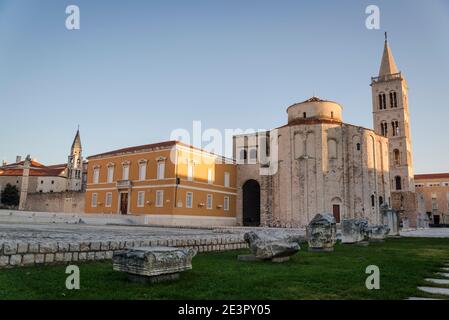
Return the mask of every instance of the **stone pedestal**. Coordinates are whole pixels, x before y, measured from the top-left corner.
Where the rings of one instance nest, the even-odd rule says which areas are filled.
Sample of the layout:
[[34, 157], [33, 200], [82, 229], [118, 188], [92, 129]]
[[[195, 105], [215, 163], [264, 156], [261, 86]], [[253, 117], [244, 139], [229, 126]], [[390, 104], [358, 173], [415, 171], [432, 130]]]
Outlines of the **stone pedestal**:
[[365, 219], [342, 219], [342, 244], [349, 244], [358, 243], [363, 241], [367, 239], [366, 230], [368, 227], [368, 221]]
[[308, 245], [309, 245], [309, 251], [315, 252], [318, 251], [325, 251], [323, 252], [333, 251], [333, 248], [336, 242], [336, 223], [334, 218], [332, 214], [326, 213], [321, 214], [317, 214], [312, 220], [309, 224], [306, 229]]
[[177, 279], [180, 272], [192, 269], [192, 259], [195, 255], [196, 251], [192, 249], [168, 247], [143, 247], [139, 248], [134, 248], [126, 250], [114, 252], [113, 257], [113, 270], [125, 272], [130, 275], [130, 280], [140, 282], [151, 283], [169, 280]]
[[244, 237], [245, 241], [249, 244], [251, 255], [244, 255], [238, 256], [238, 259], [242, 261], [269, 260], [276, 262], [288, 261], [290, 256], [296, 253], [300, 250], [299, 242], [304, 241], [303, 237], [286, 233], [285, 231], [275, 230], [261, 230], [259, 231], [252, 231], [245, 234]]
[[387, 225], [388, 226], [390, 230], [389, 231], [388, 236], [399, 236], [399, 215], [397, 211], [390, 208], [384, 208], [383, 211], [383, 224]]

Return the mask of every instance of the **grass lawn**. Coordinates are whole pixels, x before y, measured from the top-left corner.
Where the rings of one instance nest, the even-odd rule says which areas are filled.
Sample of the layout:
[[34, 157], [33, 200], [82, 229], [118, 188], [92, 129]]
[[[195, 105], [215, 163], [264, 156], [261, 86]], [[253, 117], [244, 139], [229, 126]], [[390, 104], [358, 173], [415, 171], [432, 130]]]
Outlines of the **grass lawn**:
[[[237, 261], [236, 256], [247, 250], [199, 254], [193, 260], [193, 270], [182, 273], [179, 281], [154, 284], [143, 284], [129, 283], [125, 274], [112, 271], [112, 262], [96, 262], [80, 264], [81, 290], [66, 290], [65, 285], [65, 266], [51, 266], [29, 267], [0, 270], [0, 299], [404, 299], [410, 296], [422, 295], [416, 290], [416, 286], [425, 284], [424, 278], [431, 276], [445, 262], [449, 261], [449, 239], [403, 238], [389, 239], [383, 243], [372, 243], [367, 247], [337, 244], [333, 253], [308, 253], [306, 246], [288, 262], [279, 264], [268, 262], [245, 262]], [[369, 265], [377, 265], [380, 269], [380, 290], [368, 290], [365, 286], [366, 275], [365, 268]]]

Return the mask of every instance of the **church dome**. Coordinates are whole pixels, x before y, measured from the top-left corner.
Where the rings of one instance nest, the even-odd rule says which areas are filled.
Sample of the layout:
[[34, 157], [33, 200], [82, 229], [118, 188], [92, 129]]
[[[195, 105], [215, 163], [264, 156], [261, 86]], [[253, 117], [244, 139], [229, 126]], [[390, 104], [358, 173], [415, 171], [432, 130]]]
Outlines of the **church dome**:
[[288, 123], [294, 122], [299, 120], [303, 121], [312, 120], [326, 120], [340, 122], [342, 121], [342, 107], [337, 103], [332, 101], [324, 100], [314, 96], [314, 97], [299, 103], [294, 104], [287, 108], [288, 118]]

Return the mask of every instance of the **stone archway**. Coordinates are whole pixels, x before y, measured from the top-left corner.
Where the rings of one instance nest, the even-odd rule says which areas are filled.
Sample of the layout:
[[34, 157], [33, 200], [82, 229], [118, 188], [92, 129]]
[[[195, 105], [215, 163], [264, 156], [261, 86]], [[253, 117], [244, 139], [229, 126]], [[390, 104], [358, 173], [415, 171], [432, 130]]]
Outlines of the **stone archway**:
[[260, 187], [259, 183], [255, 180], [249, 180], [244, 183], [242, 188], [243, 192], [243, 226], [260, 226]]

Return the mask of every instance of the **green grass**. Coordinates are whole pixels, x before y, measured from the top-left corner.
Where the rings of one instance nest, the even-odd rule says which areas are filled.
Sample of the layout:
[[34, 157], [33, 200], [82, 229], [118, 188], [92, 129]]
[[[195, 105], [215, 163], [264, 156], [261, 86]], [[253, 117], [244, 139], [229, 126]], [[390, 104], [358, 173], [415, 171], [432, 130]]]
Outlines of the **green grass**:
[[[337, 245], [333, 253], [308, 253], [306, 246], [288, 262], [278, 264], [269, 262], [241, 262], [236, 259], [238, 254], [246, 253], [247, 250], [199, 254], [193, 260], [193, 270], [181, 274], [181, 280], [155, 284], [145, 284], [129, 283], [125, 274], [112, 271], [112, 262], [96, 262], [79, 264], [81, 275], [81, 290], [66, 290], [65, 285], [65, 266], [44, 266], [0, 270], [0, 299], [404, 299], [410, 296], [422, 295], [415, 289], [419, 285], [425, 285], [424, 278], [431, 276], [445, 262], [449, 261], [449, 239], [402, 238], [390, 239], [383, 243], [372, 243], [367, 247], [352, 245]], [[366, 277], [365, 268], [372, 264], [380, 267], [380, 290], [367, 290], [365, 286]]]

